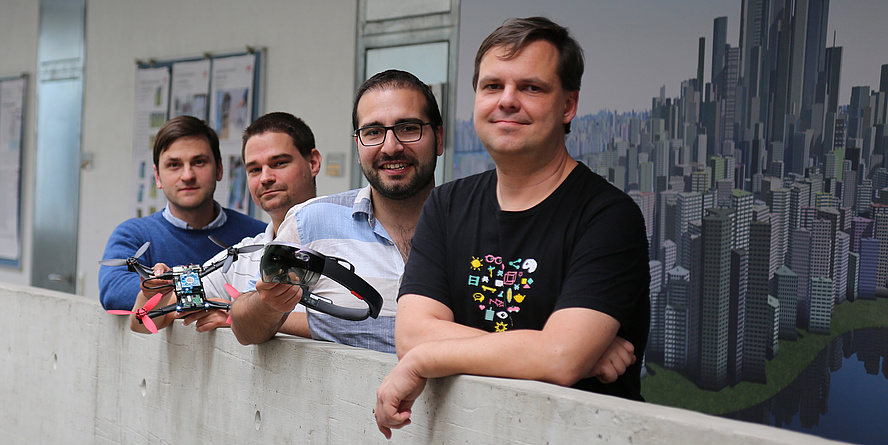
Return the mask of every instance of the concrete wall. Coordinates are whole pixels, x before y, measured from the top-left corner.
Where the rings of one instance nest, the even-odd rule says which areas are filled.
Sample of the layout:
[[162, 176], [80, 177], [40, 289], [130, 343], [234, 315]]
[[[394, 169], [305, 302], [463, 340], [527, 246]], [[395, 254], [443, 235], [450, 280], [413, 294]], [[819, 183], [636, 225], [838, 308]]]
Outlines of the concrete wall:
[[[323, 155], [342, 152], [346, 157], [343, 176], [327, 176], [323, 168], [317, 182], [320, 195], [349, 190], [350, 166], [354, 148], [351, 138], [351, 104], [354, 92], [357, 0], [294, 1], [286, 0], [187, 0], [87, 0], [86, 5], [86, 43], [82, 151], [93, 155], [93, 167], [81, 171], [80, 206], [77, 269], [77, 294], [98, 299], [98, 263], [113, 227], [132, 216], [129, 204], [132, 199], [132, 145], [136, 60], [165, 60], [217, 53], [244, 51], [247, 46], [266, 49], [264, 111], [288, 111], [304, 119], [315, 133], [317, 146]], [[33, 260], [32, 243], [35, 141], [35, 94], [40, 2], [36, 0], [0, 0], [0, 76], [31, 74], [25, 122], [22, 179], [22, 255], [20, 268], [0, 267], [0, 281], [29, 285]]]
[[412, 425], [396, 432], [390, 443], [378, 432], [372, 414], [377, 386], [397, 361], [390, 354], [295, 338], [277, 338], [263, 345], [243, 347], [228, 330], [202, 334], [178, 324], [153, 336], [129, 332], [126, 317], [106, 315], [94, 299], [0, 282], [0, 429], [3, 443], [211, 443], [215, 444], [272, 443], [326, 444], [381, 443], [409, 444], [428, 443], [642, 443], [646, 444], [711, 443], [749, 444], [830, 443], [815, 437], [656, 405], [632, 402], [536, 382], [464, 376], [432, 380], [415, 406]]

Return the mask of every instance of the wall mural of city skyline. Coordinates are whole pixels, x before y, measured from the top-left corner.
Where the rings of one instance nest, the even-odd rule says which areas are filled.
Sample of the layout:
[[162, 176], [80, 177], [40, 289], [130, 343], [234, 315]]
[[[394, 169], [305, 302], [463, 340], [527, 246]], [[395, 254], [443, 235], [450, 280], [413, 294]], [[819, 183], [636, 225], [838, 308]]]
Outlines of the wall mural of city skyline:
[[[651, 335], [647, 350], [643, 394], [649, 401], [783, 427], [846, 441], [875, 444], [888, 433], [882, 420], [888, 412], [888, 240], [888, 57], [885, 26], [888, 7], [884, 2], [811, 0], [735, 0], [708, 2], [620, 2], [620, 6], [558, 2], [539, 12], [539, 2], [461, 2], [460, 79], [470, 79], [475, 48], [487, 33], [509, 16], [545, 15], [570, 28], [586, 51], [587, 71], [579, 103], [588, 88], [595, 103], [582, 108], [566, 141], [570, 154], [634, 197], [645, 216], [651, 256]], [[453, 177], [461, 177], [493, 167], [471, 124], [471, 85], [459, 84]], [[626, 33], [645, 37], [655, 53], [666, 44], [675, 58], [665, 65], [657, 57], [639, 55], [621, 83], [601, 72], [627, 70], [607, 47], [622, 38], [628, 51], [645, 38], [630, 39], [600, 20], [599, 14], [619, 15]], [[636, 79], [648, 86], [646, 105], [623, 101], [621, 87], [637, 97]]]

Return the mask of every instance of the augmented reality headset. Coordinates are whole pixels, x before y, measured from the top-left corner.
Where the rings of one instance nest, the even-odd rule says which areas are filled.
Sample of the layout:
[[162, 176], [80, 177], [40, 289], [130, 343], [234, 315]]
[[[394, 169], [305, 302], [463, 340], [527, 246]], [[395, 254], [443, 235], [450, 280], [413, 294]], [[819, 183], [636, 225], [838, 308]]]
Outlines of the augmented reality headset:
[[[300, 303], [309, 308], [343, 319], [357, 321], [370, 317], [377, 318], [383, 303], [381, 295], [369, 284], [355, 273], [355, 267], [344, 259], [324, 255], [298, 244], [279, 242], [273, 242], [266, 245], [260, 264], [261, 279], [267, 283], [281, 283], [302, 286], [303, 293]], [[326, 276], [347, 288], [351, 293], [368, 304], [367, 309], [338, 306], [330, 300], [311, 293], [308, 288], [316, 284], [321, 275]]]

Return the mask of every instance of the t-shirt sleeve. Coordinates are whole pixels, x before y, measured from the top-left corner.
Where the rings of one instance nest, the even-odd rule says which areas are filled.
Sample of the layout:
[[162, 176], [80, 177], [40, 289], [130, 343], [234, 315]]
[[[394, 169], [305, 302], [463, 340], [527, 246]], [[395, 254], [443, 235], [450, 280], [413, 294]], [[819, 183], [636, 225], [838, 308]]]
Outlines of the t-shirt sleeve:
[[574, 250], [570, 258], [562, 292], [556, 303], [555, 310], [571, 307], [581, 307], [593, 309], [607, 314], [615, 318], [625, 327], [637, 319], [638, 309], [643, 305], [649, 291], [648, 246], [643, 218], [636, 204], [629, 199], [615, 199], [596, 209], [592, 209], [586, 224], [578, 234]]
[[293, 243], [300, 244], [301, 240], [299, 223], [300, 215], [293, 207], [286, 215], [286, 216], [278, 228], [274, 241]]
[[434, 189], [425, 203], [412, 238], [410, 252], [406, 265], [399, 292], [399, 296], [406, 294], [417, 294], [432, 298], [452, 308], [448, 283], [446, 259], [448, 255], [446, 247], [446, 226], [444, 218], [446, 214], [442, 208], [442, 199], [438, 189]]
[[[229, 281], [223, 272], [221, 267], [200, 278], [207, 298], [231, 299], [224, 286]], [[222, 261], [227, 257], [227, 250], [223, 250], [204, 263], [202, 267], [207, 268], [217, 262]], [[244, 243], [242, 242], [235, 245], [234, 247], [241, 247]]]
[[[291, 208], [286, 215], [285, 219], [278, 228], [276, 235], [273, 241], [278, 242], [286, 242], [290, 243], [301, 244], [301, 238], [299, 232], [299, 218], [300, 218], [298, 210], [302, 208], [302, 205], [298, 205]], [[242, 293], [255, 292], [257, 283], [261, 280], [261, 271], [257, 268], [254, 275], [247, 282], [241, 291]], [[292, 312], [305, 312], [304, 306], [298, 305]]]
[[242, 292], [246, 293], [247, 292], [255, 292], [256, 290], [256, 285], [261, 278], [261, 273], [257, 270], [256, 274], [249, 280], [245, 288]]

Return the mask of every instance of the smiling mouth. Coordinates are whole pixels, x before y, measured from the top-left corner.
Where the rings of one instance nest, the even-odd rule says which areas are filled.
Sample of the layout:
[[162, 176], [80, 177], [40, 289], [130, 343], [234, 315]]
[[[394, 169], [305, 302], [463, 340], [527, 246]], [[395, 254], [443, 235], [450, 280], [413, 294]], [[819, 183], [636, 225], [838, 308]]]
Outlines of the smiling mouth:
[[409, 167], [411, 165], [407, 163], [390, 163], [392, 164], [388, 164], [378, 167], [382, 170], [394, 171], [403, 170]]
[[528, 122], [512, 120], [493, 120], [492, 123], [496, 124], [517, 125], [526, 125], [529, 123]]

